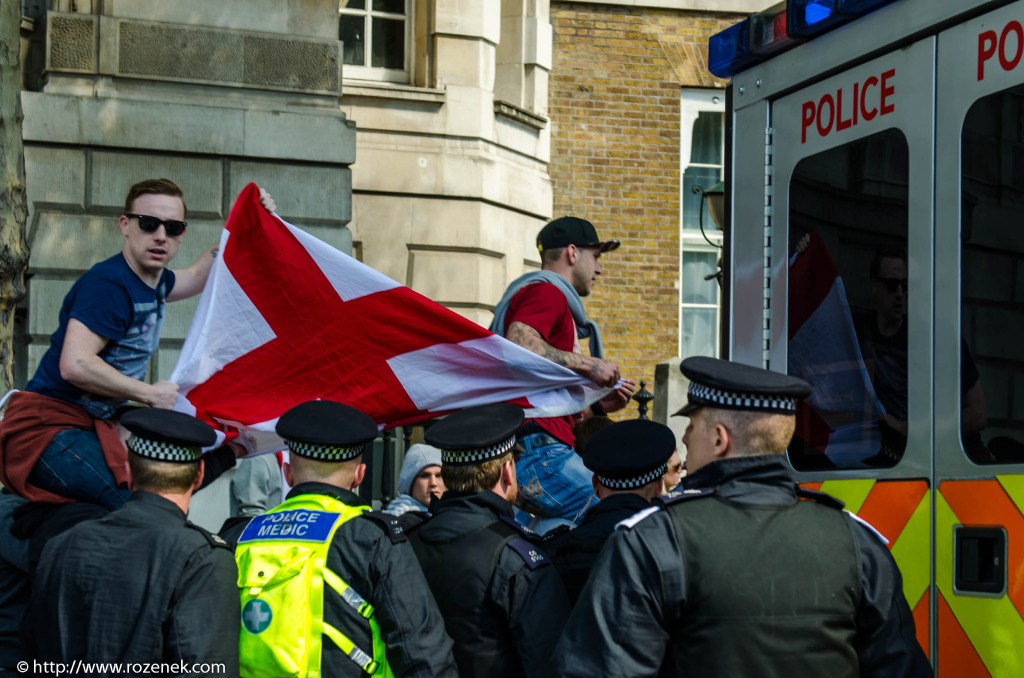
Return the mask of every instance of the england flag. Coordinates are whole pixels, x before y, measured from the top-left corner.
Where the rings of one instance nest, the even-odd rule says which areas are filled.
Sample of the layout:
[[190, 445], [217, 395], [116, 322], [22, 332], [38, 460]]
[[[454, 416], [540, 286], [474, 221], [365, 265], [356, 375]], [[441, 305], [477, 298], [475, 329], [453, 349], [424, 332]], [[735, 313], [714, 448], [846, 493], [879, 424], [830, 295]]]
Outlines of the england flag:
[[313, 399], [331, 399], [363, 410], [383, 428], [412, 423], [469, 406], [508, 401], [523, 406], [529, 418], [574, 414], [611, 391], [500, 337], [387, 277], [262, 209], [256, 185], [250, 183], [239, 195], [220, 239], [220, 254], [210, 274], [171, 380], [181, 388], [177, 409], [195, 414], [230, 438], [242, 432], [242, 440], [253, 453], [281, 447], [272, 430], [279, 416], [293, 405]]

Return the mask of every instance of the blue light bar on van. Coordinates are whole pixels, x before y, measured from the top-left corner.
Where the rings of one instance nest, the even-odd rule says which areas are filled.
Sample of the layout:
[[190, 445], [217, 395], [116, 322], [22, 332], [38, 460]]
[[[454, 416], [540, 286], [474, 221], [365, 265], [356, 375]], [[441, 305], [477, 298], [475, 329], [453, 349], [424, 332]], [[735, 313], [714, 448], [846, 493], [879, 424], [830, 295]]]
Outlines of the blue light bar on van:
[[800, 42], [788, 36], [786, 30], [786, 3], [783, 1], [764, 11], [754, 14], [750, 18], [748, 34], [748, 49], [750, 53], [765, 57], [772, 56], [796, 45]]
[[748, 34], [750, 17], [712, 36], [709, 41], [708, 69], [719, 78], [729, 78], [762, 59], [748, 51]]
[[791, 37], [808, 38], [816, 36], [851, 20], [852, 17], [840, 13], [838, 6], [841, 0], [789, 0], [787, 11], [787, 31]]
[[730, 78], [736, 74], [809, 38], [814, 37], [885, 5], [890, 4], [896, 0], [787, 0], [753, 15], [711, 37], [709, 41], [708, 65], [711, 72], [721, 78]]

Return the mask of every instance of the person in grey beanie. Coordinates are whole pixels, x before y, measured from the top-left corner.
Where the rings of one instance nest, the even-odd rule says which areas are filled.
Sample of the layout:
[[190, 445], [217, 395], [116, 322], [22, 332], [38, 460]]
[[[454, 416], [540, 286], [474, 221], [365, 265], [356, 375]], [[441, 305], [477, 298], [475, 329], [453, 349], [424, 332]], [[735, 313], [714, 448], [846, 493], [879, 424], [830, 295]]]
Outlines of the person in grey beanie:
[[425, 444], [413, 444], [407, 451], [396, 488], [399, 494], [383, 511], [397, 516], [413, 511], [429, 514], [429, 506], [432, 499], [439, 498], [445, 492], [445, 484], [441, 477], [442, 454], [438, 448]]

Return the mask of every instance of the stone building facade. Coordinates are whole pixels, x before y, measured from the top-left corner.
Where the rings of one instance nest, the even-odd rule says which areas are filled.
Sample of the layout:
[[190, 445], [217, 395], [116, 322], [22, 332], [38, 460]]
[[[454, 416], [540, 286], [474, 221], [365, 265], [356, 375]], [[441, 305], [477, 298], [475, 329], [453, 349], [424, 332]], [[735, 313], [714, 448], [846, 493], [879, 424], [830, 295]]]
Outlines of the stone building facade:
[[[630, 375], [653, 384], [656, 364], [681, 352], [681, 313], [682, 187], [689, 126], [683, 90], [722, 95], [722, 85], [706, 72], [707, 37], [767, 4], [764, 0], [474, 0], [379, 0], [339, 3], [332, 0], [268, 0], [155, 3], [138, 0], [22, 0], [30, 28], [24, 106], [32, 260], [17, 378], [29, 377], [47, 344], [64, 291], [83, 270], [120, 247], [115, 222], [126, 188], [138, 178], [168, 175], [185, 188], [191, 226], [175, 265], [186, 265], [213, 241], [238, 190], [252, 180], [272, 190], [284, 218], [347, 251], [371, 266], [481, 324], [490, 323], [491, 310], [509, 281], [540, 264], [533, 239], [546, 220], [566, 213], [584, 216], [625, 245], [611, 255], [588, 307], [605, 331], [607, 352]], [[173, 304], [151, 377], [169, 375], [191, 317], [195, 301]]]

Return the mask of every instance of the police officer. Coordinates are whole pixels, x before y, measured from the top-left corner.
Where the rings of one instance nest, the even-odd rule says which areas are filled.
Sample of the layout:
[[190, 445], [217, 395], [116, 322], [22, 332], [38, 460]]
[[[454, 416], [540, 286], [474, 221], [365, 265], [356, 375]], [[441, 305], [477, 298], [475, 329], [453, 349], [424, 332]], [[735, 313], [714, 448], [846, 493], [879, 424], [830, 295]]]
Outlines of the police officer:
[[799, 488], [782, 456], [794, 430], [796, 401], [811, 393], [807, 382], [766, 370], [710, 358], [688, 358], [680, 366], [690, 381], [687, 405], [678, 412], [691, 418], [685, 434], [688, 473], [681, 488], [661, 499], [662, 509], [636, 515], [613, 534], [593, 570], [556, 653], [555, 676], [625, 675], [636, 676], [827, 676], [831, 677], [930, 675], [930, 667], [915, 638], [913, 619], [902, 590], [900, 574], [879, 533], [843, 511], [837, 499]]
[[215, 443], [214, 430], [190, 416], [169, 410], [144, 408], [125, 414], [119, 422], [132, 433], [126, 444], [134, 492], [125, 505], [100, 519], [84, 522], [53, 538], [44, 549], [34, 577], [31, 599], [22, 629], [22, 641], [28, 657], [43, 661], [72, 662], [77, 659], [96, 662], [183, 663], [175, 673], [195, 675], [192, 663], [222, 663], [225, 675], [238, 675], [237, 645], [239, 610], [235, 565], [230, 548], [222, 539], [185, 520], [191, 496], [202, 480], [201, 448]]
[[513, 520], [513, 505], [517, 492], [516, 469], [512, 451], [516, 432], [523, 420], [523, 410], [512, 405], [500, 404], [469, 408], [451, 415], [427, 430], [425, 442], [441, 449], [446, 494], [430, 506], [434, 516], [411, 532], [410, 538], [454, 645], [460, 675], [493, 678], [547, 675], [551, 654], [568, 615], [569, 603], [557, 571], [538, 546], [536, 537]]
[[674, 434], [667, 426], [650, 420], [634, 419], [615, 423], [597, 433], [588, 443], [582, 454], [584, 465], [594, 473], [592, 484], [599, 503], [590, 509], [578, 527], [554, 536], [553, 560], [561, 575], [571, 602], [575, 603], [586, 582], [598, 554], [617, 523], [650, 506], [651, 500], [661, 493], [661, 484], [668, 460], [676, 449]]
[[284, 503], [247, 523], [236, 545], [242, 606], [242, 629], [239, 637], [241, 676], [320, 675], [329, 678], [344, 676], [456, 676], [450, 640], [445, 634], [442, 621], [401, 527], [393, 516], [370, 511], [354, 492], [364, 477], [366, 467], [361, 460], [367, 444], [377, 436], [377, 427], [369, 416], [343, 404], [322, 400], [303, 403], [284, 413], [275, 428], [290, 450], [290, 462], [283, 465], [285, 480], [293, 487]]

